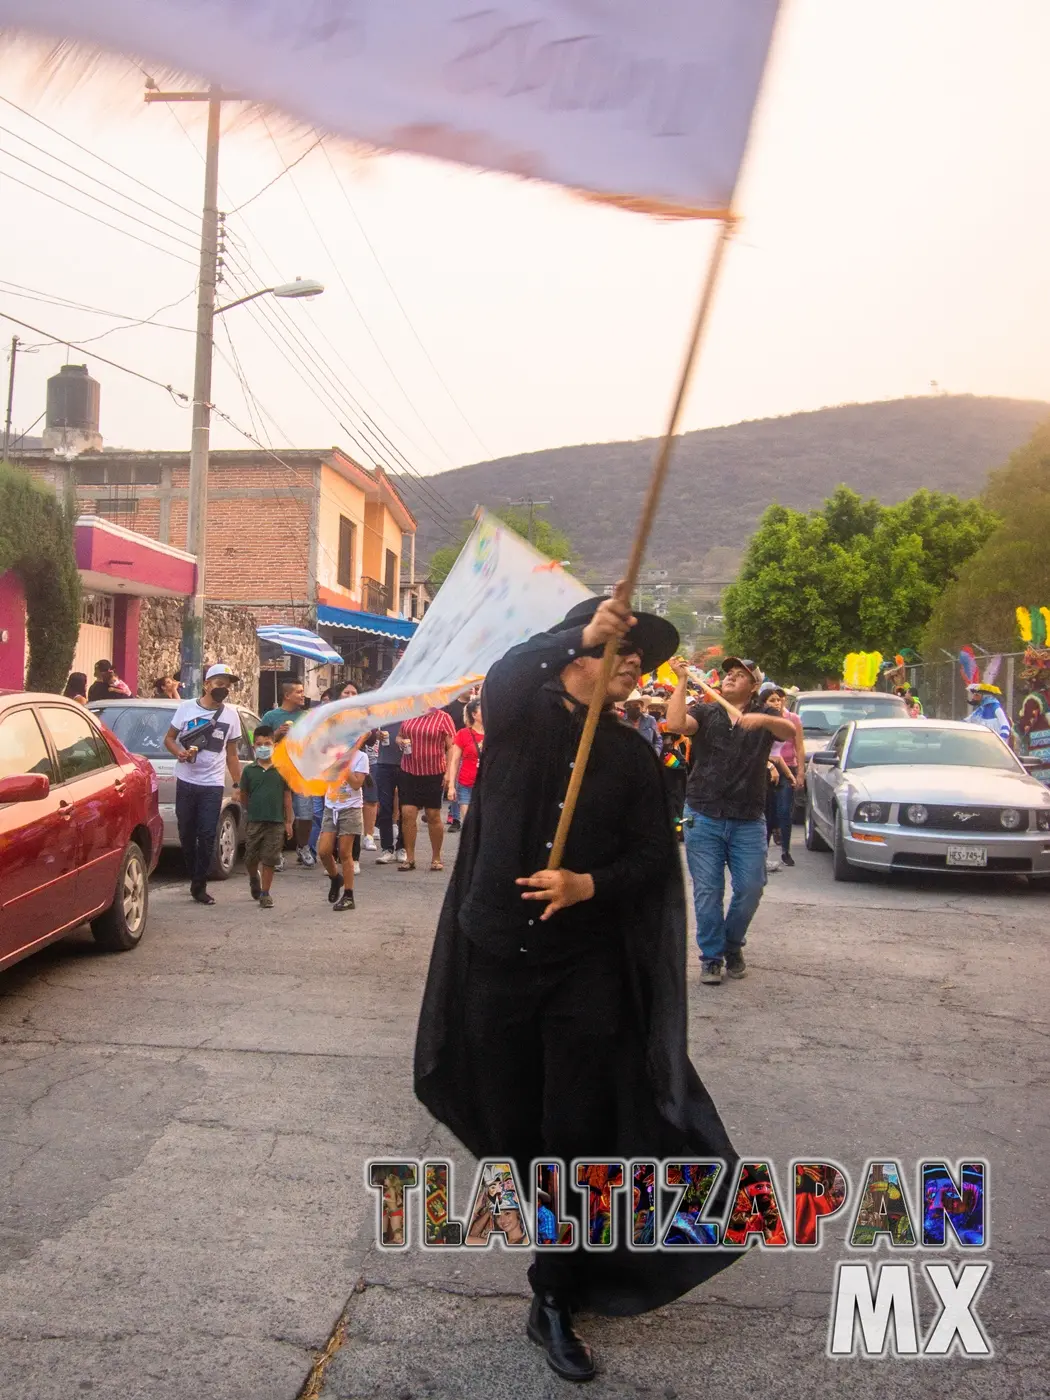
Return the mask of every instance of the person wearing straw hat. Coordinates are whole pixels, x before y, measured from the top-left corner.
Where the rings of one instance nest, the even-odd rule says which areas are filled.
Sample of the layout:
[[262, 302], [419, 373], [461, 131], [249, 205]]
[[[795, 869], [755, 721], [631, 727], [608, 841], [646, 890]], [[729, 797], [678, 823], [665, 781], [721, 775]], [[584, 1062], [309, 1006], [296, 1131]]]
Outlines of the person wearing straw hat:
[[[487, 744], [436, 935], [414, 1050], [417, 1098], [478, 1157], [514, 1163], [523, 1195], [533, 1198], [532, 1160], [662, 1159], [675, 1154], [737, 1160], [722, 1121], [687, 1056], [685, 967], [686, 909], [682, 874], [663, 772], [652, 746], [615, 717], [613, 705], [631, 694], [640, 676], [674, 655], [679, 636], [668, 620], [631, 610], [619, 597], [583, 600], [557, 625], [514, 648], [490, 668], [481, 694]], [[573, 1327], [573, 1308], [626, 1316], [664, 1305], [731, 1263], [732, 1255], [717, 1248], [678, 1255], [629, 1249], [629, 1192], [620, 1192], [615, 1248], [539, 1251], [528, 1273], [534, 1294], [526, 1331], [561, 1377], [582, 1382], [595, 1375], [592, 1353]], [[574, 767], [587, 707], [602, 682], [602, 652], [613, 639], [619, 643], [560, 869], [546, 869]], [[576, 1241], [585, 1227], [576, 1213]]]

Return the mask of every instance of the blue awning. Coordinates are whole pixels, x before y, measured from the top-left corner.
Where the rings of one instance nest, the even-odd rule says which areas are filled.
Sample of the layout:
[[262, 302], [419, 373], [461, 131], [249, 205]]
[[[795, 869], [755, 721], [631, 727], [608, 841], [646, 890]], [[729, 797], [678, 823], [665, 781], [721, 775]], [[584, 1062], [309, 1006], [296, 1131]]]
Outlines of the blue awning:
[[317, 609], [317, 624], [362, 632], [393, 640], [408, 641], [415, 633], [418, 623], [386, 616], [319, 605]]

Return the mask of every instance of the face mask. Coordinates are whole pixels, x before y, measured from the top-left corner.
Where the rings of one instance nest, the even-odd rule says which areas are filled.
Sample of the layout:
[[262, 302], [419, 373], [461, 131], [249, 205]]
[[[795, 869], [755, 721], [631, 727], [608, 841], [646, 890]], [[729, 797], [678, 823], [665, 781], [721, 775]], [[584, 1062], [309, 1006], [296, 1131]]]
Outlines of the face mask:
[[230, 692], [228, 687], [216, 687], [211, 690], [211, 695], [213, 700], [218, 703], [223, 703], [228, 697]]
[[273, 751], [272, 745], [261, 743], [255, 746], [255, 758], [265, 761], [272, 757]]

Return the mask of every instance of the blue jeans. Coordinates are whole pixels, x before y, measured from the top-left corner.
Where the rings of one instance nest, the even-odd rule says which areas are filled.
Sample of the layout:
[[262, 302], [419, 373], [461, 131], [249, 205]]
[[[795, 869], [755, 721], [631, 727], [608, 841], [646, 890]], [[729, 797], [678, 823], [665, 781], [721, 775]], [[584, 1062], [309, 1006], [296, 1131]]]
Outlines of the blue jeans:
[[216, 834], [224, 795], [224, 785], [205, 786], [177, 780], [175, 786], [175, 810], [181, 848], [192, 888], [203, 887], [207, 881], [215, 851]]
[[[759, 905], [767, 879], [765, 867], [768, 839], [764, 820], [719, 820], [703, 816], [687, 806], [685, 834], [686, 855], [692, 884], [697, 927], [696, 940], [703, 960], [723, 959], [727, 952], [737, 952], [744, 946], [749, 925]], [[725, 873], [727, 865], [732, 879], [732, 897], [728, 910], [724, 911]]]
[[788, 782], [781, 773], [780, 782], [775, 786], [771, 784], [767, 793], [766, 820], [767, 840], [771, 839], [775, 830], [780, 832], [780, 846], [783, 854], [789, 854], [792, 831], [795, 790], [793, 784]]
[[400, 765], [378, 763], [374, 771], [378, 792], [378, 811], [377, 818], [381, 849], [385, 852], [395, 850], [393, 814], [394, 801], [400, 775]]
[[317, 851], [317, 843], [320, 835], [325, 806], [325, 797], [315, 795], [312, 799], [313, 809], [313, 817], [311, 830], [308, 841], [309, 847], [316, 857]]

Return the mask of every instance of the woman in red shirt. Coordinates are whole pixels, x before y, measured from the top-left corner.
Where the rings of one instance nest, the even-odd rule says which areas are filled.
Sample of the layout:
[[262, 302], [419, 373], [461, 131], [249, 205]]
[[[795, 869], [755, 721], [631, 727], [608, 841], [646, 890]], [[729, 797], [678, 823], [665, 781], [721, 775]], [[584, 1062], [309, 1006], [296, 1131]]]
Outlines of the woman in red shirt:
[[448, 760], [454, 748], [455, 727], [449, 713], [434, 708], [425, 714], [402, 722], [396, 741], [403, 752], [398, 787], [401, 812], [400, 829], [405, 855], [398, 868], [401, 872], [415, 870], [415, 850], [419, 809], [424, 809], [432, 850], [431, 871], [442, 871], [441, 853], [444, 833], [441, 817], [441, 806]]
[[447, 778], [446, 794], [450, 802], [456, 800], [460, 803], [460, 822], [465, 819], [476, 778], [484, 740], [480, 701], [471, 701], [464, 709], [465, 727], [457, 732], [451, 755]]

